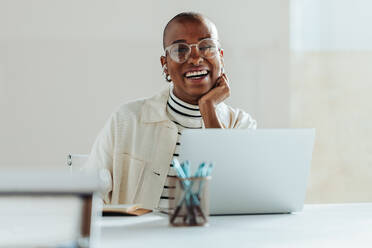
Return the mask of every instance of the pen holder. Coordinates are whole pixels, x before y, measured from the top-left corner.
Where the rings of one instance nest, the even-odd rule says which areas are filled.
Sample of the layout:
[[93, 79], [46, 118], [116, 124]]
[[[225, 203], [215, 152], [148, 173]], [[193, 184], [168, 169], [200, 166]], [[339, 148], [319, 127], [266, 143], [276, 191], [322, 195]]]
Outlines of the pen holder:
[[177, 177], [173, 178], [171, 184], [172, 186], [169, 191], [169, 195], [173, 200], [169, 201], [169, 221], [170, 225], [175, 226], [203, 226], [208, 223], [209, 211], [209, 199], [208, 190], [209, 180], [211, 180], [210, 176], [205, 177], [199, 177], [181, 178]]

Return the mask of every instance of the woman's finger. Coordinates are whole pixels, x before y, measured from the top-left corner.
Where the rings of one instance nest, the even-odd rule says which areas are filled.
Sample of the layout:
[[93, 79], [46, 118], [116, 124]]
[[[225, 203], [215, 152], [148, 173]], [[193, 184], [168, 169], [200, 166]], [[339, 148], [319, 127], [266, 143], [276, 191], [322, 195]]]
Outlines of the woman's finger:
[[226, 74], [224, 72], [222, 76], [226, 81], [227, 83], [229, 80]]
[[228, 81], [228, 80], [225, 74], [224, 73], [221, 77], [221, 79], [219, 85], [228, 86], [229, 86]]

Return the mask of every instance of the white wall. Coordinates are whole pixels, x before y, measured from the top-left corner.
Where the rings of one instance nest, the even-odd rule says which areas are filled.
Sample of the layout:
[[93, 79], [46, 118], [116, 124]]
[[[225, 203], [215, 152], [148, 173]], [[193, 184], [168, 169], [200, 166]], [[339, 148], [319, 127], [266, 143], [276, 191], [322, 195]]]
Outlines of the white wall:
[[23, 167], [65, 167], [65, 157], [68, 152], [77, 153], [88, 153], [97, 134], [112, 111], [121, 103], [141, 97], [151, 96], [167, 84], [161, 75], [159, 58], [162, 53], [162, 30], [168, 20], [180, 11], [191, 10], [200, 11], [210, 17], [217, 25], [225, 52], [226, 70], [231, 80], [232, 96], [227, 103], [242, 108], [251, 113], [258, 121], [260, 127], [289, 127], [289, 92], [288, 72], [289, 50], [289, 5], [288, 0], [276, 1], [272, 0], [210, 1], [106, 1], [70, 0], [60, 1], [38, 0], [22, 1], [0, 0], [0, 155], [0, 166]]
[[371, 30], [372, 16], [372, 1], [368, 0], [291, 0], [290, 3], [291, 12], [290, 45], [292, 51], [341, 51], [343, 50], [364, 51], [372, 49], [372, 34]]

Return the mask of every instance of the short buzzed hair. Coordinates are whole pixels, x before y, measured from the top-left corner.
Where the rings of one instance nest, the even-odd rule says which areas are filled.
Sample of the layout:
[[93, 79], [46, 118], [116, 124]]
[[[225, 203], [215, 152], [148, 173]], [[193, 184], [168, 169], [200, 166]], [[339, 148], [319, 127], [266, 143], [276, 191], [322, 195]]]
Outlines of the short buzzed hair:
[[173, 17], [166, 25], [163, 31], [163, 47], [165, 50], [165, 38], [167, 30], [171, 23], [175, 21], [180, 19], [193, 20], [203, 21], [204, 20], [208, 21], [210, 23], [215, 26], [213, 22], [205, 16], [203, 14], [195, 12], [182, 12]]

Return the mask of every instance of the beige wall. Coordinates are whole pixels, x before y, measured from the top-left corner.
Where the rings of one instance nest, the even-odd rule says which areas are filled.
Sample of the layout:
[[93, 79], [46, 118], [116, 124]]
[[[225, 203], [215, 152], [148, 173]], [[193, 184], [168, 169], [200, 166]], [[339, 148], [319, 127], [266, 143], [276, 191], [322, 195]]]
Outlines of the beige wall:
[[307, 202], [355, 202], [372, 201], [372, 103], [371, 99], [372, 85], [372, 52], [364, 51], [341, 51], [325, 52], [320, 51], [316, 52], [292, 52], [291, 111], [291, 127], [316, 127], [316, 140], [311, 171], [311, 177], [307, 197]]
[[177, 13], [187, 10], [194, 10], [202, 12], [209, 16], [217, 25], [225, 52], [226, 71], [231, 80], [232, 96], [228, 101], [231, 105], [244, 109], [252, 114], [258, 121], [260, 127], [289, 127], [289, 83], [288, 79], [289, 57], [288, 1], [258, 0], [224, 1], [177, 1], [169, 0], [165, 1], [69, 0], [60, 1], [48, 0], [26, 0], [22, 1], [0, 0], [0, 148], [0, 166], [20, 168], [31, 167], [64, 167], [67, 153], [88, 153], [97, 134], [112, 111], [121, 103], [141, 97], [151, 96], [167, 84], [161, 75], [159, 58], [162, 53], [162, 30], [167, 21]]

